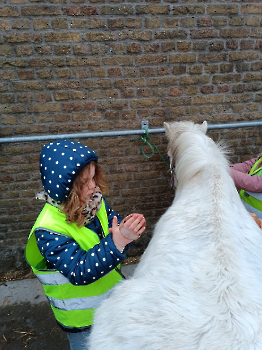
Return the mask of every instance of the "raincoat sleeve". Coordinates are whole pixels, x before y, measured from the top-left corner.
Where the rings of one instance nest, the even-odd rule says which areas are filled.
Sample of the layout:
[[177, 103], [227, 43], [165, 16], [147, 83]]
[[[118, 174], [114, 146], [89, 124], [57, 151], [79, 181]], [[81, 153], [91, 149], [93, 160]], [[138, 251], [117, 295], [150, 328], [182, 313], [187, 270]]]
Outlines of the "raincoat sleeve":
[[67, 277], [70, 282], [75, 285], [83, 285], [92, 283], [102, 277], [113, 269], [122, 261], [126, 258], [126, 252], [120, 253], [113, 242], [111, 233], [101, 240], [100, 243], [87, 251], [83, 250], [73, 239], [63, 235], [57, 235], [51, 234], [47, 231], [38, 230], [35, 234], [39, 250], [46, 260], [50, 268], [60, 271], [63, 275]]

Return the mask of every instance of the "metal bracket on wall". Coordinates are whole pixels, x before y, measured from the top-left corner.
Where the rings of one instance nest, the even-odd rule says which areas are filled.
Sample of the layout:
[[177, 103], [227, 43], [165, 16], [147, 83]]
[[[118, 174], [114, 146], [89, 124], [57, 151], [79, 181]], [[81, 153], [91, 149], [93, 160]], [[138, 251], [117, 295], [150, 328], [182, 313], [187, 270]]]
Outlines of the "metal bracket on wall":
[[149, 122], [147, 121], [142, 121], [141, 124], [141, 129], [144, 130], [148, 130], [149, 128]]

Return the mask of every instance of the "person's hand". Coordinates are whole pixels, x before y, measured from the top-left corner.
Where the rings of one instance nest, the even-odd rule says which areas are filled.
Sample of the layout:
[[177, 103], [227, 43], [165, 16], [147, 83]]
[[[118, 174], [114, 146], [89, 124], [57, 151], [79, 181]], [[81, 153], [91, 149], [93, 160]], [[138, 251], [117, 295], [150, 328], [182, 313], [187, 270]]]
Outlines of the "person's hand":
[[144, 217], [142, 214], [134, 213], [133, 213], [124, 218], [120, 224], [119, 228], [122, 235], [127, 239], [131, 241], [136, 240], [140, 237], [142, 233], [145, 229], [146, 222]]
[[260, 228], [261, 228], [261, 219], [260, 221], [255, 213], [253, 213], [249, 212], [249, 213], [251, 216], [255, 221]]
[[135, 213], [128, 215], [125, 219], [124, 218], [118, 227], [117, 217], [113, 217], [112, 229], [110, 229], [110, 232], [112, 232], [112, 237], [115, 244], [118, 250], [122, 252], [125, 246], [131, 242], [138, 239], [144, 231], [145, 229], [146, 220], [142, 214]]

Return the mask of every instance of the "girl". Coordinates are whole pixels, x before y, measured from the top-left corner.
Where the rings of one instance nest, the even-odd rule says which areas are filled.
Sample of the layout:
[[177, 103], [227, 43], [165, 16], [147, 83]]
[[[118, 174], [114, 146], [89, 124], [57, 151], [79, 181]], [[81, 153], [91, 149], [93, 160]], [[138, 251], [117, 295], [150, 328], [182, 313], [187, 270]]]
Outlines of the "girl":
[[48, 144], [43, 147], [40, 156], [40, 170], [44, 191], [36, 197], [47, 201], [32, 229], [26, 248], [26, 257], [34, 272], [42, 284], [46, 295], [58, 323], [68, 336], [71, 350], [79, 350], [84, 348], [93, 320], [94, 312], [104, 299], [108, 298], [115, 285], [121, 281], [120, 263], [126, 258], [126, 252], [130, 247], [132, 241], [138, 239], [145, 229], [145, 219], [142, 214], [134, 213], [121, 220], [120, 216], [111, 209], [102, 195], [102, 191], [106, 191], [108, 186], [98, 161], [96, 153], [82, 143], [69, 140], [59, 140]]

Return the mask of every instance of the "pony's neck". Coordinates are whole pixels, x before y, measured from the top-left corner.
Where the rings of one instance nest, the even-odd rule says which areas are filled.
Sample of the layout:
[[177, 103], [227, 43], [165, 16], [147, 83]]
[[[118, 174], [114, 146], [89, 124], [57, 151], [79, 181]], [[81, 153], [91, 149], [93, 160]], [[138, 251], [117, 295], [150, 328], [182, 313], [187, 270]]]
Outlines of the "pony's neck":
[[191, 198], [191, 201], [198, 202], [204, 202], [211, 201], [209, 205], [213, 205], [217, 207], [231, 201], [232, 197], [238, 196], [237, 192], [234, 185], [233, 181], [228, 171], [227, 167], [221, 167], [217, 164], [208, 164], [197, 172], [196, 169], [194, 175], [190, 177], [189, 175], [182, 178], [182, 181], [178, 181], [178, 185], [175, 194], [175, 200], [182, 196], [187, 195], [183, 198]]

